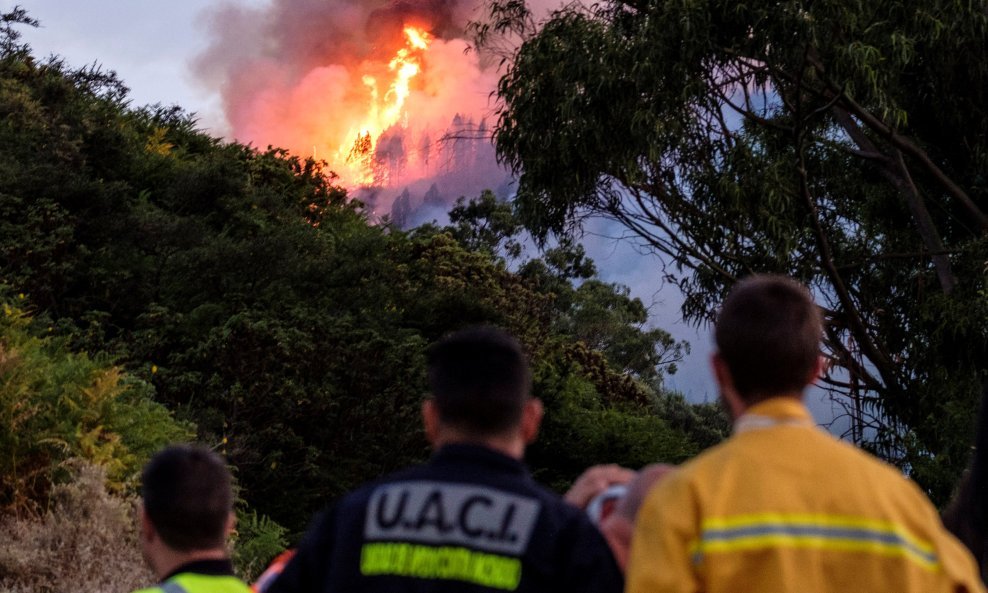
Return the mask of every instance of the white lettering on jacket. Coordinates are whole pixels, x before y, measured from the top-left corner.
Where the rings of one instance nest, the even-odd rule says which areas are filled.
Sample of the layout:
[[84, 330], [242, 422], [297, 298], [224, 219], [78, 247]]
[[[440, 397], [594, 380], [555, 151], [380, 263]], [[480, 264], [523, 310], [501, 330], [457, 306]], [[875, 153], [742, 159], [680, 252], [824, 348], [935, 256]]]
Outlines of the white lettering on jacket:
[[518, 555], [525, 551], [536, 523], [541, 505], [538, 500], [488, 487], [425, 481], [386, 483], [371, 494], [365, 521], [364, 537], [369, 540], [414, 541], [432, 544], [461, 544], [480, 550]]

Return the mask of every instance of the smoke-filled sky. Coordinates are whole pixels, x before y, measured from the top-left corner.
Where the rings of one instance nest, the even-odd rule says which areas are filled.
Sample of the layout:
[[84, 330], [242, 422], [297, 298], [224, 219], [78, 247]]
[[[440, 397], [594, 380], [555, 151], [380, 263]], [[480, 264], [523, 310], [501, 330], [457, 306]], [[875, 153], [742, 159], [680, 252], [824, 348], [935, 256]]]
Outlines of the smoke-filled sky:
[[[464, 26], [475, 15], [467, 0], [398, 0], [394, 2], [359, 0], [173, 0], [167, 3], [112, 0], [28, 0], [17, 2], [42, 23], [38, 30], [23, 29], [24, 37], [38, 55], [59, 54], [75, 67], [94, 62], [116, 71], [130, 88], [134, 104], [177, 104], [198, 115], [201, 126], [213, 134], [265, 146], [270, 143], [305, 152], [313, 145], [317, 157], [328, 159], [336, 144], [352, 142], [353, 130], [336, 128], [339, 112], [354, 120], [366, 119], [372, 86], [363, 77], [375, 77], [377, 96], [382, 99], [390, 85], [388, 63], [406, 43], [400, 27], [411, 22], [429, 33], [432, 42], [421, 58], [417, 79], [412, 79], [406, 105], [408, 114], [366, 158], [379, 174], [391, 175], [388, 189], [377, 192], [380, 214], [387, 214], [402, 187], [411, 189], [411, 210], [422, 207], [421, 196], [431, 184], [439, 185], [446, 201], [475, 190], [449, 172], [450, 159], [468, 159], [483, 187], [492, 187], [503, 172], [489, 166], [490, 153], [474, 145], [457, 148], [438, 142], [457, 114], [461, 125], [475, 130], [491, 111], [489, 98], [498, 74], [483, 66], [477, 53], [465, 53]], [[654, 257], [638, 254], [631, 245], [609, 238], [621, 232], [598, 222], [584, 241], [604, 280], [625, 284], [650, 307], [652, 323], [691, 343], [694, 351], [668, 383], [695, 401], [714, 400], [717, 394], [707, 367], [711, 340], [707, 327], [696, 330], [680, 322], [678, 290], [661, 286], [660, 264]], [[813, 407], [818, 419], [830, 419], [829, 404], [817, 402]], [[419, 215], [432, 217], [443, 210], [434, 208]], [[2, 0], [0, 6], [7, 11], [16, 3]], [[426, 152], [433, 160], [423, 165]], [[436, 153], [422, 149], [428, 143]]]
[[[232, 136], [260, 145], [277, 144], [300, 154], [313, 154], [327, 161], [345, 186], [371, 185], [398, 190], [382, 193], [381, 214], [386, 214], [391, 202], [407, 184], [437, 177], [470, 169], [477, 185], [469, 188], [437, 188], [440, 193], [474, 192], [501, 184], [506, 175], [497, 169], [488, 150], [484, 162], [477, 162], [477, 148], [465, 144], [472, 132], [480, 132], [493, 112], [490, 94], [498, 79], [495, 67], [482, 67], [480, 54], [470, 50], [465, 31], [468, 23], [477, 16], [470, 0], [274, 0], [263, 6], [220, 5], [205, 12], [210, 46], [194, 60], [193, 67], [203, 85], [219, 94]], [[452, 141], [442, 139], [454, 135], [460, 140], [454, 152]]]

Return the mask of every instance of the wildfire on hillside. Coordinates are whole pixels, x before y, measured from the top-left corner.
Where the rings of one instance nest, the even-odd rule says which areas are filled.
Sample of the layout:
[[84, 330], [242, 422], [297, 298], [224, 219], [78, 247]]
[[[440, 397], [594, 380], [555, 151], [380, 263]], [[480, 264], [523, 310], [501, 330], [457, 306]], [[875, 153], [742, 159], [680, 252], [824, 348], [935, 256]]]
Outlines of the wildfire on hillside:
[[329, 160], [335, 171], [345, 179], [360, 185], [375, 185], [374, 157], [377, 144], [383, 132], [396, 125], [407, 126], [407, 114], [403, 108], [410, 93], [410, 83], [421, 71], [422, 57], [430, 45], [431, 34], [414, 26], [407, 26], [402, 29], [406, 39], [404, 47], [399, 48], [387, 65], [386, 80], [390, 80], [383, 94], [377, 74], [362, 74], [361, 81], [367, 89], [367, 112], [363, 120], [347, 135], [354, 139], [348, 149], [346, 138], [334, 154], [329, 155]]
[[252, 9], [226, 5], [212, 14], [213, 44], [196, 66], [201, 77], [221, 91], [231, 135], [240, 141], [286, 148], [296, 154], [324, 160], [342, 183], [380, 215], [414, 219], [413, 211], [426, 207], [445, 210], [459, 195], [476, 195], [484, 188], [507, 188], [508, 176], [495, 162], [486, 121], [491, 116], [491, 94], [496, 85], [497, 71], [483, 66], [477, 52], [469, 51], [464, 29], [471, 13], [455, 0], [395, 0], [389, 3], [363, 0], [274, 0], [269, 7]]

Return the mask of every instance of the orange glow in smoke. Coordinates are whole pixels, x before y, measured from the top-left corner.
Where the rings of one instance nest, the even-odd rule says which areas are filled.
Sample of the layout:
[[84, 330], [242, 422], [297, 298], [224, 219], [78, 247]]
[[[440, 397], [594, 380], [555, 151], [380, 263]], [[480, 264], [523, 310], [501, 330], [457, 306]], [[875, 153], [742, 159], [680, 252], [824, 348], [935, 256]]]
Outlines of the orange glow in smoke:
[[330, 167], [338, 173], [346, 185], [370, 185], [374, 181], [369, 161], [373, 156], [377, 141], [381, 134], [392, 126], [406, 123], [405, 103], [410, 94], [410, 82], [422, 71], [422, 58], [433, 39], [427, 31], [407, 25], [404, 30], [405, 44], [388, 63], [385, 77], [390, 78], [385, 91], [381, 92], [381, 77], [363, 73], [361, 80], [366, 89], [369, 100], [363, 119], [351, 128], [330, 161]]
[[[501, 184], [503, 173], [496, 165], [490, 144], [483, 142], [492, 113], [491, 92], [498, 82], [498, 69], [483, 64], [481, 52], [468, 52], [469, 40], [454, 35], [444, 14], [429, 15], [432, 5], [446, 5], [440, 0], [411, 0], [391, 3], [392, 11], [363, 10], [371, 3], [344, 0], [351, 9], [345, 22], [325, 30], [312, 24], [289, 22], [261, 47], [243, 47], [243, 35], [234, 25], [201, 61], [202, 76], [214, 78], [222, 95], [231, 137], [257, 147], [279, 146], [300, 157], [310, 156], [327, 163], [327, 169], [338, 175], [337, 183], [357, 194], [375, 215], [388, 214], [403, 191], [408, 190], [410, 208], [424, 204], [425, 194], [433, 187], [432, 203], [462, 192], [474, 192], [469, 183], [482, 179], [485, 188]], [[285, 9], [304, 0], [271, 0], [272, 5]], [[406, 19], [408, 5], [422, 8]]]

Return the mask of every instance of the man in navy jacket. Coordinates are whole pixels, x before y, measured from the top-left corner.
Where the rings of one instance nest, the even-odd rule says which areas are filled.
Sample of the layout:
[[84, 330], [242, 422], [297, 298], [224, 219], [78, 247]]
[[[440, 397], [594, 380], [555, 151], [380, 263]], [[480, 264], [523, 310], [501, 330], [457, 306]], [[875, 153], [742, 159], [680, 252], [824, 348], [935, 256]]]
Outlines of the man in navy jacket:
[[430, 461], [364, 486], [346, 496], [315, 520], [285, 572], [273, 583], [270, 593], [347, 591], [352, 592], [531, 592], [542, 591], [616, 593], [623, 589], [623, 579], [607, 544], [585, 514], [534, 482], [522, 462], [526, 445], [534, 441], [544, 412], [540, 401], [531, 397], [531, 374], [518, 342], [499, 330], [479, 328], [453, 334], [432, 347], [428, 360], [431, 397], [423, 403], [424, 430], [435, 451]]

